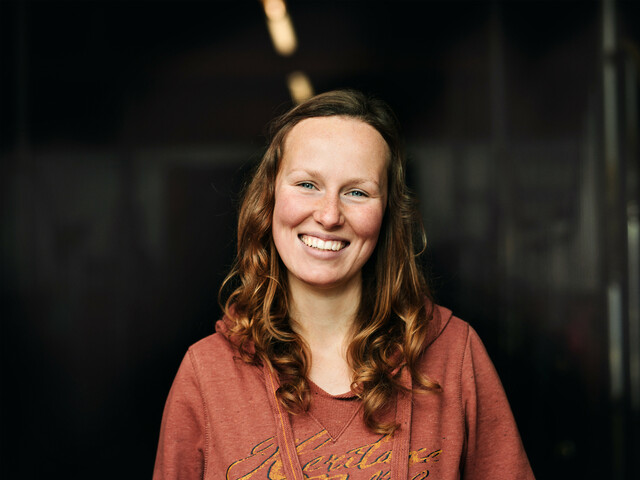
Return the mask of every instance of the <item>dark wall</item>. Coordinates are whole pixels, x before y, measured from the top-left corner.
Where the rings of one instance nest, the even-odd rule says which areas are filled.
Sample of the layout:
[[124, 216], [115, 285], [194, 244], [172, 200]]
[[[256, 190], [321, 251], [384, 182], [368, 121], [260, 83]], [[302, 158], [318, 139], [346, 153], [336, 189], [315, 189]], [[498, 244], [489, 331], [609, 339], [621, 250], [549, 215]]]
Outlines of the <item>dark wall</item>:
[[[394, 107], [404, 127], [410, 163], [408, 180], [419, 198], [430, 244], [424, 259], [437, 299], [478, 329], [502, 377], [537, 478], [634, 478], [639, 471], [635, 453], [640, 447], [632, 354], [640, 343], [631, 308], [638, 297], [629, 280], [636, 269], [627, 233], [629, 205], [637, 205], [637, 125], [640, 17], [637, 2], [614, 2], [616, 49], [606, 55], [602, 48], [603, 2], [446, 1], [289, 2], [300, 49], [292, 57], [280, 57], [272, 49], [260, 3], [200, 1], [4, 1], [0, 1], [0, 151], [2, 163], [2, 437], [0, 468], [4, 478], [40, 478], [50, 475], [72, 478], [150, 477], [162, 408], [177, 367], [189, 344], [212, 332], [220, 313], [216, 293], [234, 257], [237, 198], [247, 172], [262, 152], [264, 125], [291, 104], [285, 80], [290, 71], [303, 70], [318, 91], [353, 86], [381, 96]], [[610, 65], [618, 88], [613, 99], [607, 96], [603, 72]], [[608, 158], [610, 110], [616, 119], [616, 155]], [[617, 294], [624, 309], [618, 318], [610, 311]], [[612, 353], [620, 353], [620, 365], [611, 363]], [[615, 335], [616, 318], [620, 321], [620, 343]], [[621, 391], [612, 387], [620, 373]]]

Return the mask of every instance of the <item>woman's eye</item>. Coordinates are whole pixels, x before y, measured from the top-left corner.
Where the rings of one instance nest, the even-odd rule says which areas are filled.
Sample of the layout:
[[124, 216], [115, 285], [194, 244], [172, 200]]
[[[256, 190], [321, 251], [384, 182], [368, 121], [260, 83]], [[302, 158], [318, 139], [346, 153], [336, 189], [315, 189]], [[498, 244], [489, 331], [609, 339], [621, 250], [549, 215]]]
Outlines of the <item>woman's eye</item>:
[[359, 190], [356, 190], [348, 192], [348, 195], [360, 197], [365, 197], [368, 195], [364, 192]]
[[308, 182], [302, 182], [297, 185], [299, 186], [306, 189], [313, 189], [314, 187], [314, 185], [312, 183]]

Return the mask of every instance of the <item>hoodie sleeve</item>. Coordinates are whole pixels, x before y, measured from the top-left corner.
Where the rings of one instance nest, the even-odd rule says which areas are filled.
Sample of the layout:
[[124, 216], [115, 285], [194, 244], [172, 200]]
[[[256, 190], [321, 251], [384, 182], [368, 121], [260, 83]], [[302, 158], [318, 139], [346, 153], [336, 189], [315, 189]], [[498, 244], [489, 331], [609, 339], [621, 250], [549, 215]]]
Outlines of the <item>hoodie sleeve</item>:
[[163, 415], [153, 477], [154, 480], [181, 480], [202, 479], [204, 475], [205, 463], [206, 413], [193, 353], [190, 349], [184, 358], [173, 383], [166, 402]]
[[483, 344], [475, 331], [470, 326], [462, 366], [462, 390], [466, 432], [466, 454], [461, 460], [462, 479], [469, 480], [495, 478], [503, 478], [528, 480], [534, 477], [521, 441], [517, 427], [500, 380]]

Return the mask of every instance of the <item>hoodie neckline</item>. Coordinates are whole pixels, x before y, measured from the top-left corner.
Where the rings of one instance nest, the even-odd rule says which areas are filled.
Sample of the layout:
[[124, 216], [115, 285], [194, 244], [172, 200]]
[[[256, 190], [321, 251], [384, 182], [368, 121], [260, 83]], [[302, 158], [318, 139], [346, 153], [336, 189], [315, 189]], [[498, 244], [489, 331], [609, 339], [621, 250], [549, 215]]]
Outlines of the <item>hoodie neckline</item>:
[[[286, 478], [292, 480], [304, 480], [304, 476], [297, 452], [297, 448], [289, 414], [282, 406], [276, 395], [279, 384], [278, 376], [268, 366], [264, 365], [263, 370], [269, 401], [274, 417], [276, 428], [276, 437]], [[400, 373], [400, 383], [408, 390], [397, 393], [395, 420], [399, 426], [393, 435], [393, 443], [390, 470], [391, 478], [395, 480], [408, 480], [408, 470], [413, 397], [411, 376], [405, 366]]]

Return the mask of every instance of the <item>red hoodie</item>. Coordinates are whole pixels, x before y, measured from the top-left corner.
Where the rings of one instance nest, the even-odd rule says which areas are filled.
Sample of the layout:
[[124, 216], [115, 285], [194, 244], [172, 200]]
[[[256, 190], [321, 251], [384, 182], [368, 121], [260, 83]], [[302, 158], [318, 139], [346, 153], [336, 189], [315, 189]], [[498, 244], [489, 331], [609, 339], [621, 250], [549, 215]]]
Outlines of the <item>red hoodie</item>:
[[[223, 332], [223, 322], [218, 322], [217, 333], [198, 342], [189, 349], [178, 371], [165, 406], [153, 479], [290, 479], [414, 480], [423, 479], [534, 479], [501, 383], [480, 339], [471, 327], [442, 307], [437, 307], [433, 320], [436, 332], [420, 362], [420, 370], [442, 386], [442, 392], [401, 394], [386, 411], [386, 420], [394, 418], [400, 427], [393, 436], [370, 433], [363, 424], [360, 401], [352, 394], [332, 396], [312, 384], [312, 406], [308, 413], [289, 415], [275, 398], [278, 380], [269, 370], [244, 364]], [[410, 376], [404, 368], [401, 376], [406, 387], [411, 385]]]

